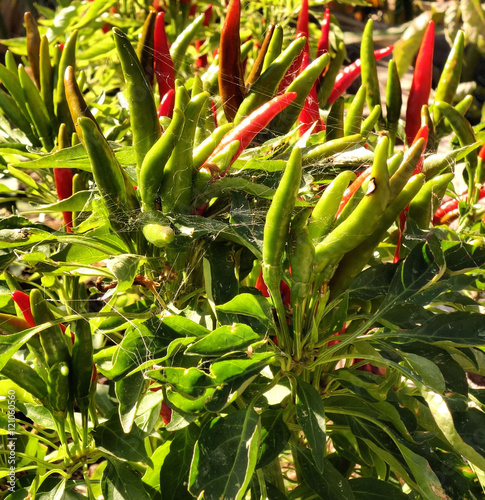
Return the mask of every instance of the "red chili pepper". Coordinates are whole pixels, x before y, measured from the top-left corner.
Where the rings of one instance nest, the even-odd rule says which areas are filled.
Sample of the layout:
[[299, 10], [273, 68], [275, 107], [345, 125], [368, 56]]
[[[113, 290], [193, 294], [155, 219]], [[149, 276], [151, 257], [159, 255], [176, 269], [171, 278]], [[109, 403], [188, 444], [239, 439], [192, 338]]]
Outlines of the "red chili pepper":
[[302, 0], [301, 8], [298, 16], [296, 28], [296, 33], [301, 36], [305, 36], [307, 40], [305, 46], [304, 51], [308, 53], [310, 52], [309, 43], [309, 11], [308, 0]]
[[[267, 126], [272, 119], [292, 102], [297, 96], [297, 92], [289, 92], [276, 97], [264, 104], [254, 111], [247, 117], [243, 120], [223, 138], [219, 144], [200, 168], [204, 168], [207, 164], [211, 163], [215, 156], [221, 152], [225, 148], [233, 141], [240, 141], [239, 147], [231, 161], [232, 164], [258, 133]], [[223, 176], [224, 172], [219, 175]]]
[[[300, 126], [299, 130], [300, 136], [307, 132], [312, 127], [315, 122], [316, 124], [311, 133], [317, 133], [326, 129], [320, 117], [316, 84], [314, 84], [310, 92], [306, 98], [303, 108], [299, 115], [298, 120]], [[305, 52], [301, 63], [300, 72], [301, 72], [309, 65], [310, 61], [309, 54]]]
[[175, 98], [175, 89], [170, 89], [161, 99], [160, 103], [158, 107], [158, 116], [161, 117], [163, 116], [172, 117], [173, 113]]
[[423, 36], [416, 60], [413, 78], [407, 102], [405, 130], [408, 144], [412, 143], [420, 127], [421, 121], [421, 107], [428, 104], [432, 81], [434, 44], [434, 37], [435, 31], [434, 26], [434, 22], [430, 21]]
[[[344, 325], [340, 331], [335, 333], [334, 336], [338, 336], [345, 333], [346, 331], [347, 326], [345, 323]], [[328, 342], [327, 347], [331, 347], [333, 345], [340, 343], [340, 341], [338, 340], [332, 340]]]
[[351, 184], [344, 192], [343, 196], [336, 214], [336, 217], [338, 217], [350, 199], [353, 195], [362, 185], [370, 176], [373, 167], [369, 167], [361, 173]]
[[[439, 208], [436, 211], [433, 217], [433, 224], [435, 225], [444, 224], [455, 218], [459, 215], [458, 213], [458, 209], [460, 201], [466, 201], [468, 198], [467, 194], [458, 197], [458, 198], [449, 200], [441, 204]], [[485, 187], [482, 187], [479, 193], [479, 200], [485, 198]], [[483, 153], [485, 156], [485, 149]]]
[[217, 110], [214, 102], [211, 98], [211, 101], [210, 99], [212, 115], [214, 120], [214, 125], [216, 129], [218, 127]]
[[[335, 80], [334, 88], [327, 101], [327, 102], [331, 104], [339, 97], [345, 93], [345, 92], [353, 82], [361, 73], [361, 60], [359, 58], [339, 72]], [[375, 50], [374, 54], [377, 61], [391, 54], [393, 50], [393, 45], [386, 48]]]
[[[207, 53], [201, 55], [197, 55], [196, 64], [197, 68], [204, 68], [208, 66]], [[210, 3], [204, 11], [204, 20], [202, 24], [204, 26], [209, 26], [210, 21], [213, 7]], [[195, 44], [196, 52], [199, 53], [200, 49], [205, 42], [206, 41], [197, 40]]]
[[428, 141], [429, 131], [428, 125], [426, 123], [422, 123], [422, 124], [415, 137], [413, 141], [413, 144], [419, 140], [421, 138], [423, 138], [425, 142], [424, 143], [423, 153], [413, 173], [413, 175], [415, 175], [421, 173], [423, 167], [424, 157], [424, 152]]
[[31, 310], [30, 305], [30, 299], [29, 295], [24, 292], [16, 290], [11, 293], [12, 298], [17, 305], [21, 311], [23, 315], [26, 322], [32, 327], [36, 326]]
[[157, 14], [154, 33], [154, 69], [159, 89], [159, 94], [161, 98], [166, 95], [169, 90], [175, 88], [175, 72], [173, 62], [169, 50], [168, 42], [165, 30], [164, 17], [165, 13], [162, 11]]
[[317, 49], [317, 57], [321, 56], [323, 53], [328, 52], [329, 48], [329, 44], [330, 22], [331, 18], [330, 17], [330, 9], [326, 8], [321, 26], [321, 33], [320, 38], [318, 42]]
[[[73, 171], [69, 168], [54, 168], [54, 177], [57, 194], [60, 201], [65, 199], [71, 197], [73, 193], [72, 187]], [[67, 232], [72, 233], [72, 222], [73, 224], [72, 212], [63, 211], [62, 214], [65, 226]]]
[[[280, 292], [282, 299], [284, 305], [286, 306], [290, 305], [291, 299], [291, 291], [289, 285], [285, 281], [281, 280], [280, 283]], [[255, 284], [255, 288], [259, 290], [265, 298], [270, 296], [270, 295], [265, 282], [264, 281], [262, 273], [262, 269], [261, 269]]]
[[484, 161], [485, 161], [485, 142], [478, 153], [478, 157]]
[[171, 422], [172, 413], [172, 409], [164, 402], [166, 401], [162, 401], [160, 415], [164, 424], [167, 425]]

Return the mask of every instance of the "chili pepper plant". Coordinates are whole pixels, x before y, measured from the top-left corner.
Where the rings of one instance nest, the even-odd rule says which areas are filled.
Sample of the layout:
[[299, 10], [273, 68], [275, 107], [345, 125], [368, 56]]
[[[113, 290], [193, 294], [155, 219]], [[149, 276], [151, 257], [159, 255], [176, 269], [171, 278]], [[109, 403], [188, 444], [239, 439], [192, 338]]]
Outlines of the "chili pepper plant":
[[[345, 36], [332, 10], [318, 2], [254, 3], [159, 2], [153, 6], [97, 0], [39, 9], [40, 16], [25, 15], [27, 38], [12, 40], [0, 71], [0, 154], [4, 216], [0, 222], [0, 379], [2, 414], [1, 477], [5, 498], [203, 499], [482, 499], [485, 483], [484, 390], [479, 378], [485, 374], [483, 301], [485, 252], [483, 212], [485, 140], [482, 123], [472, 126], [465, 115], [472, 96], [455, 103], [468, 33], [458, 30], [437, 86], [431, 86], [435, 23], [432, 19], [421, 37], [408, 100], [404, 101], [394, 47], [378, 47], [373, 19], [364, 22], [359, 57], [346, 66]], [[359, 76], [361, 84], [354, 95], [347, 93]]]

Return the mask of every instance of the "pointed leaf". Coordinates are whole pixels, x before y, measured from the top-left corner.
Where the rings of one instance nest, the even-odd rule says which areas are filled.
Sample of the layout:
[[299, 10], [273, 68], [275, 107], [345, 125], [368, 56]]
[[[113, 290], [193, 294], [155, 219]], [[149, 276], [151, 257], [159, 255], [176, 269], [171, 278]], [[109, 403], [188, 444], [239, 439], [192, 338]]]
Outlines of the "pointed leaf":
[[289, 430], [283, 419], [283, 410], [272, 410], [271, 409], [263, 412], [261, 416], [261, 442], [259, 450], [257, 469], [258, 469], [267, 465], [277, 458], [280, 453], [285, 449], [291, 435]]
[[143, 483], [141, 477], [134, 469], [124, 462], [110, 458], [103, 474], [101, 485], [104, 500], [150, 500], [150, 497], [143, 487]]
[[225, 304], [219, 305], [215, 308], [227, 313], [239, 314], [252, 317], [257, 319], [265, 325], [272, 321], [273, 317], [271, 306], [266, 298], [261, 295], [255, 295], [248, 293], [241, 293]]
[[398, 488], [387, 482], [373, 478], [362, 478], [351, 479], [349, 483], [354, 494], [355, 500], [387, 500], [391, 499], [396, 500], [406, 500], [410, 498]]
[[251, 407], [213, 420], [202, 429], [200, 437], [196, 445], [189, 478], [189, 490], [194, 496], [198, 496], [204, 491], [204, 498], [224, 498], [238, 500], [244, 499], [252, 475], [255, 469], [257, 460], [260, 432], [259, 416]]
[[125, 433], [129, 433], [133, 425], [139, 403], [145, 387], [145, 381], [142, 372], [137, 372], [137, 373], [122, 378], [115, 383], [115, 392], [120, 404], [118, 410], [121, 423]]

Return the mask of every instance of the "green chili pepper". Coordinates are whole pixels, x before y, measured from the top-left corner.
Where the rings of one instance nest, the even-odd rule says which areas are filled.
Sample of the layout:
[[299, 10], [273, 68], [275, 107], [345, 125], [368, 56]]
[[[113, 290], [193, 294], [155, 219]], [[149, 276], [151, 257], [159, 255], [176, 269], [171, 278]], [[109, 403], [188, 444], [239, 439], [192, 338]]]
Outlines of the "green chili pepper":
[[142, 69], [149, 84], [153, 87], [154, 75], [154, 35], [155, 23], [157, 12], [153, 11], [149, 11], [142, 28], [141, 34], [138, 43], [136, 52]]
[[53, 132], [47, 110], [38, 90], [34, 83], [27, 74], [24, 68], [20, 64], [19, 69], [19, 80], [24, 96], [26, 106], [33, 124], [43, 145], [47, 152], [51, 151], [54, 146], [53, 136]]
[[366, 138], [370, 134], [374, 128], [378, 121], [381, 116], [381, 105], [377, 105], [372, 108], [372, 110], [369, 115], [362, 123], [361, 130], [360, 132], [362, 137]]
[[362, 36], [360, 53], [361, 65], [361, 70], [362, 84], [366, 86], [367, 90], [366, 98], [368, 106], [371, 111], [377, 106], [381, 104], [380, 98], [379, 83], [377, 73], [377, 69], [376, 60], [374, 52], [373, 31], [373, 20], [369, 19], [366, 24]]
[[68, 66], [72, 66], [75, 70], [75, 54], [78, 31], [74, 30], [64, 45], [57, 70], [57, 76], [55, 102], [55, 110], [58, 121], [58, 123], [65, 123], [67, 128], [68, 135], [71, 135], [74, 131], [74, 123], [70, 114], [66, 98], [64, 84], [64, 75]]
[[159, 248], [163, 248], [173, 242], [175, 238], [175, 234], [173, 230], [170, 226], [168, 220], [164, 223], [152, 222], [143, 225], [143, 234], [147, 241]]
[[[63, 333], [59, 325], [54, 325], [45, 329], [40, 332], [40, 340], [48, 366], [51, 367], [61, 362], [66, 364], [71, 359], [66, 341], [66, 337]], [[36, 325], [40, 326], [46, 323], [52, 322], [56, 319], [54, 315], [50, 310], [39, 289], [33, 289], [30, 293], [30, 304], [33, 317]]]
[[43, 35], [41, 39], [40, 46], [39, 65], [40, 63], [40, 93], [50, 119], [51, 124], [54, 129], [57, 127], [57, 119], [54, 110], [54, 102], [53, 98], [54, 86], [54, 75], [49, 52], [49, 43], [46, 35]]
[[[73, 175], [72, 182], [72, 193], [74, 194], [78, 192], [86, 190], [86, 186], [81, 175], [77, 173]], [[78, 218], [80, 213], [78, 212], [72, 212], [72, 224], [73, 228], [77, 226], [79, 223]]]
[[48, 390], [47, 386], [42, 378], [37, 373], [34, 369], [24, 362], [15, 358], [10, 358], [0, 371], [5, 376], [38, 399], [42, 400], [47, 396]]
[[19, 77], [17, 72], [13, 72], [5, 67], [4, 65], [0, 64], [0, 80], [2, 84], [7, 90], [12, 97], [26, 119], [30, 121], [31, 119], [30, 115], [27, 109], [23, 91], [20, 82]]
[[388, 67], [388, 78], [386, 88], [386, 107], [387, 111], [386, 118], [390, 141], [390, 152], [394, 151], [394, 147], [399, 120], [401, 115], [402, 101], [402, 92], [400, 80], [396, 64], [394, 60], [390, 60]]
[[222, 125], [213, 131], [210, 136], [206, 139], [194, 149], [193, 154], [193, 163], [194, 169], [198, 169], [212, 153], [219, 144], [224, 136], [234, 127], [234, 123], [228, 123]]
[[365, 85], [361, 85], [348, 108], [345, 116], [344, 125], [344, 137], [352, 134], [359, 133], [361, 127], [363, 110], [365, 105], [366, 97], [366, 89]]
[[263, 277], [276, 308], [280, 320], [283, 336], [278, 341], [282, 348], [290, 346], [290, 340], [287, 330], [284, 309], [280, 293], [280, 284], [282, 273], [282, 260], [288, 234], [292, 213], [300, 186], [302, 171], [302, 160], [300, 148], [295, 147], [292, 152], [267, 214], [264, 230], [263, 245]]
[[342, 97], [340, 97], [335, 100], [330, 109], [329, 113], [327, 117], [326, 126], [325, 142], [327, 142], [338, 139], [344, 137], [344, 117], [345, 99]]
[[266, 71], [266, 70], [276, 59], [280, 54], [282, 50], [283, 38], [283, 30], [280, 25], [276, 25], [273, 32], [267, 51], [265, 55], [263, 63], [262, 72]]
[[359, 134], [348, 136], [311, 147], [307, 149], [303, 152], [303, 166], [306, 166], [322, 160], [336, 154], [350, 149], [362, 143], [364, 138]]
[[328, 64], [331, 56], [327, 53], [316, 59], [303, 70], [292, 82], [286, 89], [286, 93], [296, 92], [297, 96], [290, 106], [287, 107], [273, 119], [268, 128], [278, 135], [287, 133], [291, 129], [302, 109], [306, 98], [310, 92], [313, 86], [322, 73], [324, 69]]
[[138, 187], [142, 202], [143, 210], [148, 211], [155, 210], [156, 201], [161, 186], [164, 173], [164, 168], [180, 138], [184, 125], [185, 120], [184, 113], [179, 109], [175, 107], [172, 120], [169, 126], [155, 144], [148, 152], [144, 159], [138, 174]]
[[318, 91], [318, 96], [319, 104], [320, 108], [324, 108], [331, 93], [334, 87], [336, 77], [339, 72], [343, 62], [345, 58], [346, 52], [344, 41], [340, 41], [338, 45], [337, 50], [334, 57], [330, 62], [328, 69], [324, 76]]
[[161, 132], [154, 97], [150, 85], [140, 64], [137, 56], [131, 44], [125, 34], [117, 28], [113, 28], [114, 38], [121, 63], [126, 85], [126, 96], [129, 107], [131, 125], [137, 168], [140, 168], [144, 158], [147, 153], [159, 137]]
[[449, 184], [454, 178], [454, 173], [446, 173], [448, 174], [439, 175], [426, 182], [418, 193], [409, 204], [409, 216], [415, 221], [419, 228], [424, 229], [428, 229], [433, 216], [439, 206]]
[[0, 313], [0, 329], [1, 335], [17, 333], [25, 330], [31, 327], [26, 320], [10, 314]]
[[40, 46], [41, 40], [36, 20], [30, 12], [25, 12], [24, 19], [26, 31], [27, 45], [27, 53], [30, 66], [37, 88], [40, 89], [39, 55]]
[[314, 241], [321, 241], [330, 231], [334, 223], [336, 214], [339, 208], [342, 197], [347, 187], [356, 177], [352, 171], [344, 171], [339, 174], [327, 187], [318, 201], [314, 208], [308, 225], [309, 233]]
[[5, 54], [5, 65], [9, 70], [15, 74], [17, 74], [17, 64], [15, 60], [15, 58], [13, 54], [10, 50], [7, 50]]
[[392, 177], [396, 171], [397, 171], [401, 164], [403, 160], [404, 155], [403, 151], [398, 151], [398, 152], [394, 154], [390, 159], [389, 157], [388, 164], [389, 176]]
[[65, 362], [58, 362], [50, 368], [48, 376], [48, 398], [49, 404], [53, 410], [56, 417], [65, 417], [68, 404], [70, 400], [70, 383], [69, 372], [70, 374], [69, 365]]
[[239, 123], [253, 111], [271, 99], [276, 93], [279, 84], [294, 60], [300, 54], [304, 47], [306, 42], [306, 37], [300, 37], [293, 41], [268, 67], [253, 84], [248, 94], [242, 102], [234, 119], [235, 124]]
[[193, 20], [177, 37], [170, 47], [170, 52], [176, 74], [178, 72], [185, 58], [185, 55], [190, 44], [197, 32], [204, 22], [204, 14], [201, 14]]
[[409, 150], [407, 150], [399, 167], [393, 174], [389, 181], [390, 189], [390, 202], [399, 194], [413, 174], [424, 151], [425, 143], [424, 138], [420, 138], [413, 144]]
[[91, 119], [101, 133], [101, 130], [89, 108], [86, 103], [77, 83], [75, 76], [74, 69], [72, 66], [67, 66], [64, 77], [64, 85], [67, 103], [75, 128], [75, 132], [82, 141], [82, 132], [78, 122], [78, 117], [86, 117]]
[[[444, 102], [435, 102], [435, 107], [449, 122], [458, 139], [461, 146], [464, 146], [472, 144], [476, 142], [475, 134], [468, 120], [449, 104]], [[468, 189], [469, 193], [472, 193], [474, 189], [475, 173], [478, 161], [478, 155], [476, 149], [466, 155], [466, 168], [468, 176]]]
[[161, 196], [162, 208], [165, 213], [171, 212], [190, 213], [190, 204], [192, 197], [192, 178], [194, 171], [193, 160], [192, 156], [193, 152], [194, 139], [197, 123], [203, 108], [209, 96], [208, 92], [204, 92], [191, 99], [184, 110], [185, 122], [179, 139], [176, 144], [172, 154], [165, 166], [161, 187]]
[[350, 251], [367, 238], [375, 229], [387, 206], [389, 198], [389, 177], [387, 165], [388, 143], [388, 138], [384, 136], [379, 139], [375, 151], [370, 181], [364, 197], [351, 215], [326, 236], [324, 240], [317, 245], [315, 254], [316, 266], [316, 272], [322, 272], [329, 264], [334, 265], [342, 258], [344, 254]]
[[424, 182], [424, 174], [419, 174], [412, 177], [394, 200], [389, 205], [375, 227], [371, 234], [354, 248], [345, 254], [340, 261], [335, 273], [329, 282], [330, 294], [329, 301], [333, 300], [342, 293], [345, 292], [355, 276], [362, 271], [362, 270], [369, 261], [378, 246], [384, 238], [389, 228], [420, 190]]

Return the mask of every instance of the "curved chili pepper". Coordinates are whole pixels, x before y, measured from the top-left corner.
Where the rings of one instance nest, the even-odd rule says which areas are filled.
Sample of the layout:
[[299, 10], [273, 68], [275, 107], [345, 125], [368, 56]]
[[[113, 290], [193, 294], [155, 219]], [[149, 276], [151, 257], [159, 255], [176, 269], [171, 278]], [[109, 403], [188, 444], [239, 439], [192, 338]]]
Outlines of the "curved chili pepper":
[[297, 36], [302, 35], [306, 37], [305, 52], [309, 54], [310, 50], [309, 45], [309, 11], [308, 0], [302, 0], [301, 6], [297, 20], [296, 29]]
[[249, 144], [256, 135], [267, 126], [274, 117], [294, 101], [297, 96], [296, 92], [291, 92], [277, 96], [254, 111], [225, 136], [200, 168], [203, 168], [212, 162], [213, 158], [218, 154], [233, 141], [239, 141], [240, 143], [236, 153], [232, 159], [232, 163], [236, 159]]
[[344, 137], [344, 116], [345, 100], [342, 96], [333, 103], [330, 109], [326, 119], [326, 127], [325, 142], [335, 140]]
[[37, 24], [31, 12], [25, 12], [24, 19], [26, 31], [27, 45], [27, 53], [30, 66], [34, 80], [38, 89], [41, 89], [40, 80], [40, 66], [39, 57], [41, 40]]
[[170, 53], [165, 30], [164, 15], [166, 14], [162, 11], [157, 14], [155, 22], [154, 35], [154, 70], [158, 85], [160, 100], [171, 90], [175, 89], [175, 72], [173, 62]]
[[221, 32], [219, 50], [219, 89], [226, 117], [229, 122], [233, 121], [239, 108], [245, 96], [245, 90], [241, 59], [240, 22], [241, 9], [240, 0], [231, 0], [228, 7], [227, 12]]
[[[300, 136], [304, 134], [315, 124], [311, 133], [317, 133], [326, 129], [320, 117], [316, 84], [315, 83], [307, 97], [306, 97], [304, 105], [298, 117], [298, 122], [300, 126], [299, 130]], [[304, 52], [300, 70], [300, 72], [306, 69], [310, 62], [310, 58], [308, 53]]]
[[274, 23], [268, 26], [265, 37], [261, 46], [258, 52], [258, 55], [248, 76], [245, 83], [246, 87], [246, 92], [248, 92], [251, 87], [254, 83], [259, 77], [262, 71], [265, 57], [270, 44], [275, 27]]
[[170, 89], [161, 99], [157, 112], [159, 117], [166, 116], [171, 118], [173, 114], [175, 99], [175, 89]]
[[[360, 58], [355, 61], [346, 67], [336, 76], [333, 90], [327, 100], [327, 102], [331, 104], [339, 97], [345, 93], [345, 92], [353, 82], [361, 73], [361, 68], [362, 62]], [[394, 47], [392, 45], [386, 48], [375, 50], [374, 54], [376, 61], [381, 59], [391, 54]]]
[[394, 151], [394, 147], [397, 131], [398, 123], [401, 115], [402, 101], [402, 92], [401, 85], [396, 63], [391, 59], [388, 66], [388, 80], [386, 86], [386, 107], [387, 111], [386, 118], [390, 141], [390, 152]]
[[341, 198], [340, 205], [339, 203], [338, 209], [335, 215], [337, 219], [342, 212], [345, 207], [351, 198], [355, 193], [370, 176], [372, 171], [372, 167], [369, 167], [362, 172], [358, 176], [352, 183], [344, 192]]
[[46, 107], [53, 128], [55, 129], [57, 125], [57, 119], [54, 110], [53, 92], [54, 84], [54, 73], [49, 52], [49, 44], [47, 36], [43, 34], [40, 44], [39, 63], [40, 93]]
[[374, 52], [373, 31], [373, 20], [369, 19], [366, 24], [363, 32], [360, 51], [361, 59], [361, 70], [362, 84], [366, 86], [367, 89], [366, 98], [369, 109], [372, 111], [374, 107], [381, 104], [380, 98], [379, 83], [377, 74], [376, 57]]
[[36, 324], [32, 315], [30, 304], [30, 299], [29, 295], [22, 291], [16, 290], [11, 293], [12, 298], [19, 308], [23, 315], [26, 322], [28, 323], [29, 327], [33, 327], [37, 325]]
[[[54, 168], [53, 170], [56, 189], [57, 194], [60, 201], [71, 197], [73, 193], [73, 189], [72, 185], [73, 175], [72, 169], [68, 168]], [[58, 142], [58, 150], [68, 147], [68, 141], [65, 123], [59, 127]], [[62, 214], [64, 221], [66, 232], [72, 233], [73, 216], [71, 212], [63, 211]]]
[[331, 20], [330, 13], [330, 9], [326, 8], [321, 26], [321, 34], [318, 42], [317, 49], [317, 57], [324, 53], [329, 51], [329, 44], [330, 24]]
[[365, 85], [361, 85], [361, 86], [355, 95], [345, 115], [343, 135], [345, 136], [360, 132], [362, 121], [362, 117], [365, 104], [366, 100], [366, 89]]
[[270, 43], [263, 62], [262, 72], [265, 72], [266, 70], [281, 53], [283, 41], [283, 30], [280, 25], [276, 25], [274, 29]]
[[420, 45], [415, 65], [412, 83], [408, 97], [406, 112], [406, 118], [405, 131], [408, 144], [412, 144], [414, 138], [420, 127], [421, 119], [421, 109], [423, 105], [428, 105], [429, 96], [431, 91], [434, 47], [434, 23], [431, 19], [427, 27]]

